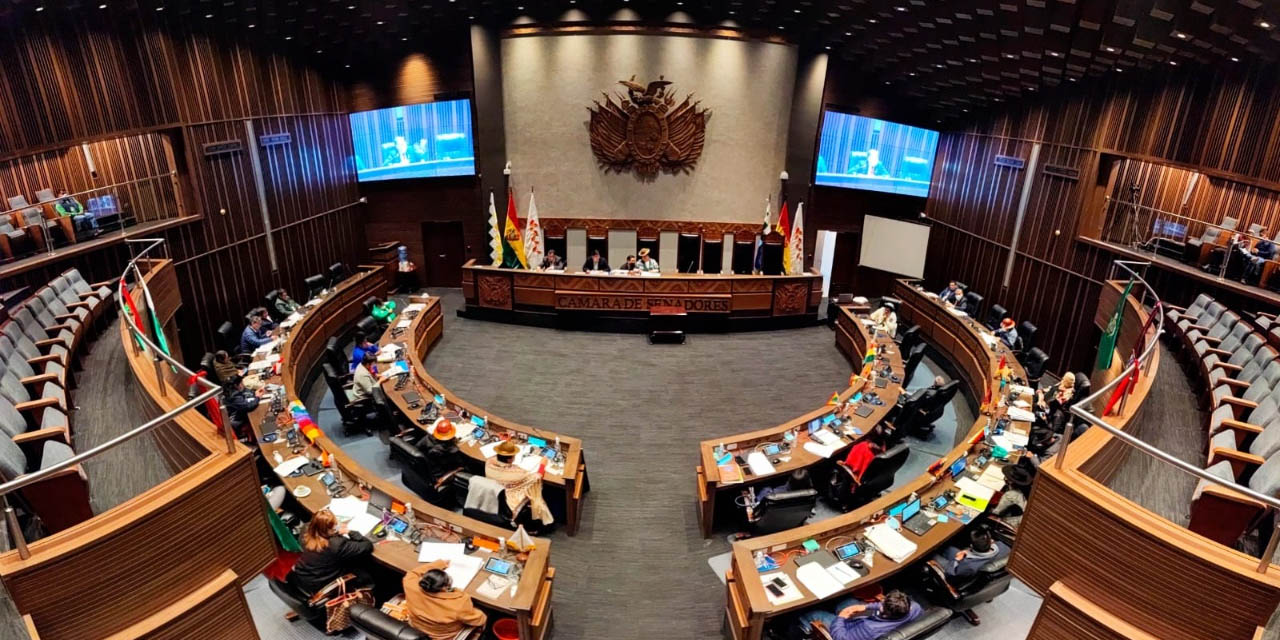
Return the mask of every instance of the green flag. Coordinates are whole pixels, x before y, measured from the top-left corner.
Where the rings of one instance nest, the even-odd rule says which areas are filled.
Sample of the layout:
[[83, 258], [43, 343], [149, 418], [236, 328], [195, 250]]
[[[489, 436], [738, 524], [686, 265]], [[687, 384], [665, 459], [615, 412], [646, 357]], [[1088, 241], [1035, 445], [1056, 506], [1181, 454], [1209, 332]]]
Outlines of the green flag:
[[1115, 347], [1122, 323], [1123, 310], [1134, 284], [1135, 280], [1131, 277], [1123, 292], [1109, 321], [1103, 332], [1099, 347], [1096, 365], [1096, 369], [1101, 370], [1109, 369], [1114, 355]]

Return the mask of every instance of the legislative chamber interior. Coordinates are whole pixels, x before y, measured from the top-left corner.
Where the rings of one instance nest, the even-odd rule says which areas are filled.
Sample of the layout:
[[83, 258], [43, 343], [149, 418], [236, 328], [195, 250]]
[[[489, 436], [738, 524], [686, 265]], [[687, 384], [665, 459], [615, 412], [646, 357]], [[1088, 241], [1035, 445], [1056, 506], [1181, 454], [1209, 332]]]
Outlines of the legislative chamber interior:
[[1280, 174], [1280, 4], [1242, 0], [794, 0], [316, 0], [11, 0], [0, 13], [0, 492], [0, 638], [19, 640], [654, 640], [1280, 640]]

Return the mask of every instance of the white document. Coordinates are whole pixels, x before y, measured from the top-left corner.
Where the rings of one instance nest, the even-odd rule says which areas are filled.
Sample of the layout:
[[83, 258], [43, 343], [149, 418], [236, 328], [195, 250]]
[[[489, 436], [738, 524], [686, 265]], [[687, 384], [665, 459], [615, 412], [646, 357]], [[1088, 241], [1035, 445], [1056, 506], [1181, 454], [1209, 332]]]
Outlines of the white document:
[[841, 443], [841, 439], [837, 435], [826, 428], [823, 428], [812, 434], [812, 437], [822, 444], [829, 447], [838, 447]]
[[826, 598], [842, 589], [843, 585], [823, 567], [814, 561], [799, 567], [796, 571], [796, 577], [805, 587], [819, 599]]
[[1008, 409], [1007, 416], [1012, 420], [1022, 422], [1030, 422], [1034, 420], [1034, 414], [1030, 411], [1013, 406]]
[[1000, 466], [991, 463], [984, 471], [978, 480], [979, 484], [995, 491], [998, 491], [1004, 488], [1005, 481], [1002, 469]]
[[813, 454], [823, 458], [829, 458], [835, 451], [834, 447], [822, 445], [813, 441], [806, 441], [803, 446], [803, 448]]
[[1017, 384], [1014, 384], [1009, 387], [1015, 395], [1019, 396], [1030, 395], [1035, 391], [1031, 387]]
[[536, 472], [539, 467], [542, 463], [544, 458], [540, 455], [525, 455], [516, 461], [516, 466], [530, 472]]
[[367, 514], [368, 510], [368, 502], [352, 496], [349, 496], [341, 498], [335, 499], [330, 502], [327, 508], [340, 520], [345, 522], [350, 521], [362, 514]]
[[444, 571], [452, 578], [452, 583], [459, 589], [465, 590], [483, 566], [485, 559], [479, 556], [468, 556], [464, 555], [455, 559], [451, 559], [449, 565]]
[[372, 530], [376, 526], [381, 522], [381, 518], [368, 513], [366, 508], [366, 511], [357, 515], [350, 520], [347, 524], [349, 530], [358, 532], [362, 535], [367, 536]]
[[838, 562], [826, 568], [829, 574], [843, 585], [847, 586], [862, 576], [843, 562]]
[[475, 591], [479, 595], [495, 600], [501, 597], [502, 593], [511, 586], [514, 581], [498, 575], [490, 574], [485, 581], [478, 586]]
[[396, 326], [397, 328], [406, 329], [411, 325], [411, 321], [406, 319], [405, 320], [401, 320], [397, 322]]
[[447, 560], [451, 562], [457, 558], [465, 556], [465, 545], [461, 543], [451, 543], [423, 542], [420, 544], [418, 560], [421, 564], [441, 560]]
[[754, 474], [758, 476], [771, 474], [775, 472], [775, 469], [766, 456], [761, 451], [755, 451], [750, 454], [746, 458], [748, 466]]
[[999, 341], [999, 339], [990, 334], [984, 333], [979, 334], [986, 344], [990, 347], [996, 346]]
[[776, 606], [788, 603], [797, 600], [802, 599], [803, 595], [787, 574], [781, 571], [775, 571], [759, 575], [762, 585], [767, 585], [773, 582], [774, 578], [780, 580], [783, 584], [779, 588], [783, 594], [782, 596], [776, 596], [765, 586], [765, 593], [771, 604]]
[[410, 312], [421, 311], [426, 308], [426, 303], [413, 303], [408, 305], [404, 308], [404, 312], [408, 313]]
[[480, 449], [482, 456], [487, 459], [496, 456], [496, 448], [503, 441], [499, 440], [483, 446]]
[[246, 372], [253, 373], [259, 372], [271, 367], [273, 363], [265, 358], [260, 360], [257, 360], [249, 364]]
[[867, 304], [869, 301], [867, 297], [861, 296], [856, 296], [852, 299], [854, 304], [863, 305]]
[[995, 490], [967, 477], [961, 477], [955, 484], [958, 491], [972, 496], [980, 501], [984, 500], [988, 501], [993, 497]]
[[647, 272], [643, 271], [639, 273], [643, 277], [659, 277], [662, 275], [657, 272]]
[[902, 534], [885, 523], [881, 523], [868, 528], [866, 532], [867, 539], [875, 546], [878, 551], [899, 564], [916, 552], [918, 546], [913, 542], [905, 538]]
[[274, 470], [279, 476], [286, 476], [292, 473], [308, 462], [308, 458], [300, 456], [296, 456], [286, 460], [275, 467]]
[[961, 310], [959, 310], [953, 307], [948, 307], [948, 311], [954, 315], [958, 317], [967, 317], [968, 314]]
[[258, 355], [270, 352], [273, 349], [280, 343], [280, 339], [274, 339], [258, 347], [253, 351], [254, 355]]

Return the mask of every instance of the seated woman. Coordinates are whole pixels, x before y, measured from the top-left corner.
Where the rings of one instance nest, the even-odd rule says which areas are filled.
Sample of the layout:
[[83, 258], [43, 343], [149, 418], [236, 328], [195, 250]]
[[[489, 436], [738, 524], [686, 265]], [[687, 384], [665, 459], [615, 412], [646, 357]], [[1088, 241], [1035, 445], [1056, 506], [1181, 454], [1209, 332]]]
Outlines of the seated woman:
[[422, 565], [406, 573], [402, 581], [409, 624], [434, 640], [453, 640], [463, 629], [483, 626], [486, 622], [486, 614], [474, 606], [471, 597], [463, 590], [455, 589], [450, 576], [444, 570], [450, 565], [446, 559]]
[[923, 609], [900, 590], [893, 590], [886, 593], [880, 602], [866, 603], [855, 598], [845, 599], [835, 606], [835, 613], [825, 610], [817, 609], [800, 614], [798, 621], [801, 633], [808, 634], [813, 622], [820, 622], [825, 626], [834, 640], [872, 640], [888, 634], [920, 616]]
[[519, 447], [508, 439], [495, 448], [495, 457], [488, 459], [485, 464], [485, 477], [498, 482], [504, 486], [507, 505], [514, 512], [527, 497], [532, 515], [545, 526], [553, 523], [554, 519], [542, 495], [542, 468], [535, 472], [528, 471], [514, 464], [515, 457], [519, 452]]
[[1058, 384], [1054, 385], [1047, 389], [1037, 389], [1035, 411], [1037, 427], [1046, 428], [1055, 433], [1062, 433], [1065, 425], [1070, 419], [1069, 411], [1075, 393], [1075, 373], [1067, 372], [1063, 376]]
[[336, 517], [327, 509], [322, 509], [313, 516], [302, 537], [303, 552], [288, 578], [291, 583], [305, 593], [312, 594], [346, 573], [355, 573], [360, 584], [369, 585], [372, 581], [360, 565], [369, 561], [373, 550], [373, 543], [357, 532], [347, 530], [345, 525], [339, 525]]

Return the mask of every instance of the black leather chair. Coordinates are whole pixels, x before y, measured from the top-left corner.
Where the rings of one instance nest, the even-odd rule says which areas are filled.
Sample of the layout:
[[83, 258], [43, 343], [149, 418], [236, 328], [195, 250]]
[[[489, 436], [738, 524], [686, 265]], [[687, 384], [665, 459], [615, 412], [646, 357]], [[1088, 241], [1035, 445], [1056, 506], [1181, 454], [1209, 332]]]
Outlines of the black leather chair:
[[276, 302], [279, 296], [280, 289], [273, 289], [264, 296], [264, 306], [268, 311], [269, 315], [278, 322], [284, 320], [287, 316], [279, 313], [276, 308]]
[[214, 363], [214, 354], [210, 352], [205, 352], [199, 363], [199, 370], [204, 372], [207, 379], [220, 385], [225, 383], [217, 375]]
[[980, 625], [980, 619], [973, 610], [977, 606], [991, 601], [1009, 589], [1013, 577], [1007, 570], [1008, 556], [995, 559], [982, 566], [976, 574], [963, 578], [947, 578], [939, 566], [930, 560], [925, 566], [930, 578], [926, 581], [926, 590], [934, 602], [963, 616], [973, 625]]
[[764, 535], [800, 526], [810, 517], [817, 503], [818, 491], [811, 488], [792, 491], [785, 491], [768, 494], [755, 511], [752, 518], [748, 522], [748, 528], [753, 535]]
[[317, 274], [305, 278], [304, 282], [308, 299], [313, 298], [326, 288], [327, 280], [323, 274]]
[[337, 337], [330, 337], [326, 342], [324, 354], [325, 362], [332, 364], [335, 372], [340, 372], [339, 377], [345, 381], [351, 377], [347, 355], [342, 347], [342, 341]]
[[984, 324], [989, 329], [994, 331], [1005, 317], [1009, 315], [1007, 309], [1001, 305], [993, 303], [988, 310]]
[[955, 396], [958, 391], [960, 382], [956, 380], [951, 380], [938, 389], [935, 393], [925, 395], [919, 402], [903, 408], [894, 424], [898, 432], [904, 435], [911, 435], [921, 438], [927, 438], [932, 434], [936, 420], [940, 418], [946, 406]]
[[[1091, 380], [1085, 372], [1077, 371], [1075, 374], [1076, 384], [1070, 406], [1074, 406], [1078, 402], [1092, 393], [1091, 384]], [[1082, 418], [1071, 414], [1069, 421], [1073, 428], [1073, 438], [1079, 435], [1090, 426], [1088, 422]], [[1100, 407], [1095, 407], [1095, 409], [1100, 409]]]
[[892, 485], [896, 471], [906, 462], [911, 449], [906, 443], [900, 443], [880, 453], [869, 463], [860, 483], [854, 479], [852, 471], [841, 461], [836, 462], [828, 486], [827, 496], [829, 501], [845, 512], [872, 501]]
[[345, 265], [341, 262], [336, 262], [328, 267], [328, 283], [331, 288], [344, 279], [346, 272]]
[[[465, 498], [470, 478], [470, 473], [455, 480], [456, 476], [443, 477], [441, 482], [432, 481], [437, 474], [430, 464], [426, 455], [417, 445], [421, 437], [421, 432], [414, 432], [400, 436], [393, 436], [388, 443], [391, 458], [400, 464], [401, 472], [401, 481], [411, 490], [432, 504], [446, 509], [453, 510], [461, 506]], [[445, 474], [453, 470], [440, 470]]]
[[[918, 640], [929, 637], [948, 624], [953, 614], [952, 610], [945, 607], [930, 606], [925, 608], [919, 617], [891, 632], [880, 636], [877, 640]], [[809, 637], [812, 640], [832, 640], [830, 633], [821, 623], [815, 623]]]
[[1036, 346], [1036, 336], [1038, 332], [1038, 327], [1029, 321], [1024, 320], [1019, 324], [1018, 333], [1021, 346], [1020, 351], [1024, 352], [1033, 348]]
[[1028, 377], [1027, 385], [1034, 389], [1038, 387], [1040, 381], [1046, 371], [1049, 358], [1045, 352], [1037, 347], [1032, 347], [1025, 352], [1020, 361], [1023, 365]]
[[333, 397], [334, 404], [342, 419], [344, 434], [349, 435], [359, 430], [369, 430], [376, 427], [378, 414], [371, 399], [354, 402], [348, 402], [344, 380], [332, 366], [330, 362], [322, 362], [322, 369], [323, 375]]
[[[498, 502], [499, 508], [496, 514], [473, 508], [463, 508], [463, 515], [506, 529], [515, 529], [522, 524], [531, 535], [541, 535], [544, 531], [544, 525], [533, 517], [527, 500], [520, 503], [514, 512], [508, 507], [504, 489], [498, 495]], [[451, 477], [450, 482], [453, 486], [453, 490], [464, 500], [470, 484], [470, 479], [475, 475], [468, 472], [458, 472]]]
[[926, 347], [925, 343], [918, 343], [912, 347], [907, 356], [902, 383], [905, 387], [909, 383], [923, 358]]
[[237, 352], [239, 345], [239, 335], [236, 331], [236, 327], [229, 321], [225, 321], [216, 329], [217, 341], [219, 348], [227, 351], [232, 354]]
[[[379, 609], [359, 603], [351, 605], [349, 610], [350, 618], [353, 626], [370, 640], [429, 640], [429, 636], [416, 630], [408, 624], [395, 619], [383, 613]], [[479, 632], [467, 639], [479, 638]]]
[[900, 353], [909, 353], [917, 344], [921, 344], [920, 326], [912, 324], [904, 330], [900, 332], [899, 345]]
[[309, 603], [311, 596], [305, 593], [289, 582], [271, 578], [269, 582], [269, 587], [299, 618], [322, 632], [326, 630], [326, 623], [327, 613], [322, 602], [316, 606]]
[[367, 315], [357, 323], [357, 329], [362, 333], [371, 341], [376, 342], [381, 336], [387, 326], [371, 316]]
[[963, 301], [963, 310], [971, 317], [975, 319], [981, 317], [982, 310], [982, 306], [984, 299], [982, 295], [972, 291], [967, 291], [964, 296]]

